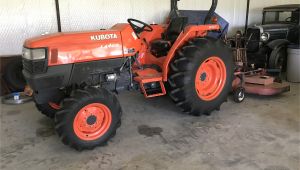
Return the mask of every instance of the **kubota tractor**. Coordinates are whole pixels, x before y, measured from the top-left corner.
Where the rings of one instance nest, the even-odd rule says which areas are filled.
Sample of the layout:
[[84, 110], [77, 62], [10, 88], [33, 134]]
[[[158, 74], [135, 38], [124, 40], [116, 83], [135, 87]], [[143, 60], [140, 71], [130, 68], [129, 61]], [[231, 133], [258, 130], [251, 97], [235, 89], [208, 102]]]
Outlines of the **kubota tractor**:
[[213, 0], [212, 6], [203, 25], [187, 25], [187, 18], [179, 16], [171, 19], [169, 25], [151, 25], [135, 19], [128, 19], [128, 23], [118, 23], [108, 30], [99, 30], [86, 32], [59, 33], [46, 35], [26, 40], [24, 45], [23, 60], [23, 73], [28, 83], [34, 92], [34, 100], [38, 109], [48, 117], [54, 118], [55, 128], [63, 143], [78, 150], [89, 149], [105, 144], [108, 140], [116, 134], [116, 130], [121, 124], [122, 109], [116, 96], [117, 92], [124, 90], [140, 90], [146, 98], [158, 97], [168, 94], [176, 104], [185, 113], [198, 116], [202, 114], [209, 114], [214, 110], [218, 110], [227, 97], [231, 87], [234, 69], [231, 50], [220, 40], [212, 38], [206, 36], [208, 32], [220, 30], [220, 25], [213, 23], [212, 15], [217, 5], [217, 0]]

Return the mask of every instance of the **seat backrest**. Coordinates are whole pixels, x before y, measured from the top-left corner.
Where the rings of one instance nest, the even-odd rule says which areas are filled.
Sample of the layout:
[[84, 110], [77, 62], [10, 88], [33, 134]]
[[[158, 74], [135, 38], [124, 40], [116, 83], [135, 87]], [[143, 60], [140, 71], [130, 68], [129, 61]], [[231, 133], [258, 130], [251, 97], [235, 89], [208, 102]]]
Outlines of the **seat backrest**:
[[171, 43], [174, 43], [179, 35], [183, 30], [187, 24], [188, 22], [188, 18], [186, 17], [174, 17], [176, 18], [172, 18], [168, 27], [165, 33], [164, 34], [164, 35], [163, 39], [166, 40], [171, 41]]
[[291, 21], [292, 22], [299, 24], [299, 10], [292, 12]]

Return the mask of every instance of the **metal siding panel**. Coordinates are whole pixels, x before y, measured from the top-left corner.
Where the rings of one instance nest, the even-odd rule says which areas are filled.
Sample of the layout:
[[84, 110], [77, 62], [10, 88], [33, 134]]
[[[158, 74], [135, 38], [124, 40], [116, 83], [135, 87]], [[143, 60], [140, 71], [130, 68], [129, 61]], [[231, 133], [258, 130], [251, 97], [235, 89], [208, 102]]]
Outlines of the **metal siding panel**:
[[52, 33], [57, 31], [55, 8], [54, 0], [53, 1], [45, 0], [25, 0], [27, 1], [19, 0], [10, 0], [8, 1], [4, 0], [0, 0], [0, 34], [1, 32], [0, 41], [0, 55], [8, 55], [21, 54], [23, 44], [25, 39], [35, 36], [39, 35], [46, 32]]
[[[149, 23], [163, 23], [170, 9], [170, 0], [91, 0], [87, 1], [77, 0], [60, 0], [62, 31], [74, 31], [91, 30], [112, 27], [115, 23], [126, 22], [127, 18], [136, 18]], [[0, 0], [0, 51], [0, 55], [7, 55], [20, 54], [24, 40], [31, 37], [39, 35], [45, 32], [53, 33], [57, 31], [56, 17], [54, 0]], [[217, 13], [228, 20], [230, 24], [231, 34], [235, 32], [235, 30], [243, 28], [245, 19], [246, 0], [220, 0], [217, 10]], [[256, 23], [261, 21], [261, 13], [262, 7], [287, 3], [296, 3], [300, 0], [272, 0], [271, 2], [266, 0], [252, 0], [250, 8], [250, 24]], [[206, 10], [210, 7], [211, 1], [197, 0], [183, 0], [178, 3], [179, 9], [194, 10]]]
[[166, 17], [167, 17], [170, 11], [170, 0], [150, 0], [152, 1], [146, 0], [132, 0], [132, 17], [143, 21], [149, 23], [163, 23], [166, 21]]
[[112, 25], [119, 22], [126, 22], [127, 17], [130, 16], [130, 10], [128, 10], [130, 7], [130, 3], [126, 3], [126, 1], [113, 0], [109, 1], [105, 0], [91, 0], [87, 1], [77, 0], [65, 0], [60, 2], [61, 10], [62, 31], [76, 31], [89, 30], [96, 29], [107, 28]]
[[[236, 30], [241, 29], [244, 27], [245, 16], [246, 4], [246, 0], [219, 0], [216, 12], [230, 23], [229, 30], [229, 34], [234, 34]], [[211, 6], [212, 0], [205, 1], [203, 0], [181, 0], [183, 1], [179, 1], [178, 5], [179, 9], [192, 10], [209, 10], [210, 6]]]
[[[77, 0], [61, 0], [60, 3], [62, 31], [75, 31], [92, 30], [104, 28], [107, 29], [117, 23], [127, 22], [127, 19], [131, 17], [136, 18], [149, 23], [160, 23], [164, 22], [170, 7], [170, 0], [137, 0], [91, 0], [87, 1]], [[9, 0], [11, 1], [1, 0], [0, 3], [0, 31], [1, 35], [0, 40], [0, 55], [6, 55], [21, 54], [23, 43], [25, 39], [47, 32], [52, 33], [57, 32], [57, 28], [55, 8], [55, 0]]]
[[[73, 31], [90, 30], [103, 28], [107, 29], [117, 23], [126, 23], [128, 18], [136, 18], [146, 22], [153, 22], [159, 23], [163, 22], [169, 11], [170, 2], [167, 0], [162, 1], [160, 0], [138, 0], [109, 0], [111, 1], [103, 0], [91, 0], [87, 1], [75, 0], [65, 0], [60, 2], [61, 7], [62, 29], [64, 31]], [[158, 7], [157, 4], [161, 4]]]

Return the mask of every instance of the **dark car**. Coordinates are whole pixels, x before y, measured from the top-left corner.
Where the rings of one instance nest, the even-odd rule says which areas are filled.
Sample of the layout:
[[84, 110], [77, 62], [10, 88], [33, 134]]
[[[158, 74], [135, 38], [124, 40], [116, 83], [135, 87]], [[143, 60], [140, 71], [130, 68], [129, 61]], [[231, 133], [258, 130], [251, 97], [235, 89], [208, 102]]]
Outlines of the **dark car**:
[[291, 44], [299, 44], [299, 14], [300, 4], [292, 4], [288, 5], [284, 5], [268, 7], [263, 9], [263, 17], [261, 25], [256, 25], [247, 29], [246, 36], [249, 39], [247, 47], [248, 61], [249, 64], [255, 65], [255, 67], [265, 67], [271, 69], [285, 69], [286, 66], [287, 46]]

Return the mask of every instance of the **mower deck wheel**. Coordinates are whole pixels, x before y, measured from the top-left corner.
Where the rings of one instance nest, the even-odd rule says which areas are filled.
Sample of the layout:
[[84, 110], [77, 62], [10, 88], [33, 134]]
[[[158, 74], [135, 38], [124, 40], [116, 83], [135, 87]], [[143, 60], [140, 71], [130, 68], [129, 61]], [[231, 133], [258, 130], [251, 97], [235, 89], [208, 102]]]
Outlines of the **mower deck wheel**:
[[242, 103], [244, 101], [245, 97], [245, 89], [242, 87], [238, 87], [238, 88], [234, 90], [233, 94], [234, 100], [236, 103]]

